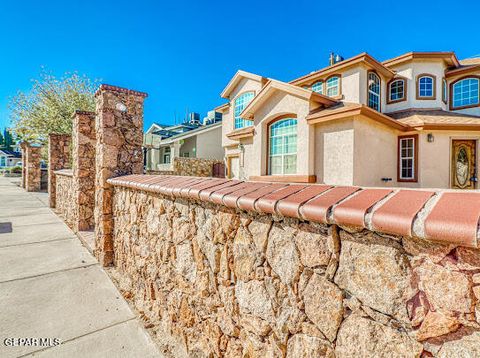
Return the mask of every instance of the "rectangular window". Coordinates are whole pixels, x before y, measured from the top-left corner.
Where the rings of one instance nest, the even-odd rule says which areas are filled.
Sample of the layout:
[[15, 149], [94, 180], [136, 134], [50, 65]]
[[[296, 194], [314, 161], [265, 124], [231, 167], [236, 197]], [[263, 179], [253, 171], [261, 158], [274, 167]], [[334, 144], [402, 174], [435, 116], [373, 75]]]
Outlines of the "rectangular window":
[[340, 93], [339, 87], [340, 87], [339, 81], [339, 77], [337, 76], [332, 76], [334, 77], [330, 77], [326, 82], [326, 95], [332, 97], [339, 95]]
[[417, 182], [417, 141], [418, 135], [414, 135], [410, 136], [398, 137], [398, 181], [404, 181]]

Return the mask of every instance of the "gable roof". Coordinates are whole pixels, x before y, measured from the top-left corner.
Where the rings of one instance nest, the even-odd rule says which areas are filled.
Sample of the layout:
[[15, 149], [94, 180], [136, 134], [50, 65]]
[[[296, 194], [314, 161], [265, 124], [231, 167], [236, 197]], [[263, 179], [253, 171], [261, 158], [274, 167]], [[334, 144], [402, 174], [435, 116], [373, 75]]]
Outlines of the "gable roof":
[[221, 95], [222, 98], [228, 98], [231, 93], [242, 79], [244, 78], [249, 79], [260, 82], [267, 80], [262, 76], [247, 72], [239, 69], [229, 82], [225, 88], [222, 92]]
[[323, 107], [327, 107], [336, 104], [336, 100], [327, 96], [319, 94], [313, 91], [309, 90], [287, 83], [276, 80], [270, 79], [261, 90], [246, 107], [240, 115], [242, 118], [251, 119], [253, 118], [254, 114], [265, 102], [269, 98], [278, 91], [287, 93], [307, 100], [311, 100], [322, 105]]
[[0, 149], [0, 152], [4, 154], [9, 157], [20, 158], [21, 158], [21, 154], [20, 152], [12, 151], [13, 150]]
[[368, 54], [365, 52], [345, 60], [336, 63], [332, 65], [311, 73], [298, 78], [288, 82], [295, 85], [301, 85], [305, 83], [310, 82], [325, 76], [332, 74], [339, 71], [362, 63], [371, 68], [376, 70], [384, 76], [389, 78], [394, 76], [395, 72], [388, 68]]
[[450, 66], [459, 67], [460, 63], [456, 56], [454, 52], [450, 51], [448, 52], [409, 52], [391, 59], [386, 60], [382, 62], [383, 65], [389, 67], [398, 65], [416, 59], [442, 59]]

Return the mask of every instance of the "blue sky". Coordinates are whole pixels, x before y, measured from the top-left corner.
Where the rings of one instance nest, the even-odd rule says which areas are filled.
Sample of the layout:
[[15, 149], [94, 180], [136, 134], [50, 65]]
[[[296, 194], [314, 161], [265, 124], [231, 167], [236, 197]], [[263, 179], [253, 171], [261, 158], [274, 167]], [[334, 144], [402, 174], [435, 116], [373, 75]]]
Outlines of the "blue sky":
[[175, 112], [178, 118], [183, 117], [186, 110], [199, 112], [203, 115], [210, 109], [225, 102], [218, 95], [238, 68], [281, 80], [289, 80], [325, 66], [331, 51], [350, 57], [364, 51], [382, 60], [410, 51], [455, 51], [460, 59], [480, 54], [479, 25], [480, 1], [422, 1], [380, 2], [340, 1], [222, 1], [125, 1], [121, 0], [97, 1], [17, 1], [0, 2], [0, 42], [2, 49], [0, 60], [0, 128], [9, 124], [7, 107], [8, 99], [18, 90], [28, 90], [30, 79], [37, 76], [42, 65], [59, 76], [64, 72], [76, 70], [93, 78], [101, 78], [102, 82], [148, 92], [149, 96], [145, 104], [145, 127], [149, 126], [153, 121], [173, 123]]

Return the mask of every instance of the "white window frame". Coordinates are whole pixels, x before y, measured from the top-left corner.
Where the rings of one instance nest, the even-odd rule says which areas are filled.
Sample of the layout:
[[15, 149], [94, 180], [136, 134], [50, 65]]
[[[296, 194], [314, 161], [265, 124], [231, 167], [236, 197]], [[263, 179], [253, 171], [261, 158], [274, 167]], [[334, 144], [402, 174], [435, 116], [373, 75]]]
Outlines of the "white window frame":
[[[405, 181], [417, 181], [416, 174], [415, 159], [416, 151], [416, 136], [406, 136], [408, 137], [399, 138], [399, 150], [398, 157], [399, 163], [398, 168], [399, 166], [399, 171], [398, 175], [400, 180]], [[403, 160], [412, 160], [411, 172], [411, 176], [407, 177], [403, 176]], [[407, 141], [412, 141], [411, 150], [412, 148], [412, 156], [403, 156], [404, 143], [409, 142]]]
[[[472, 76], [469, 76], [458, 80], [452, 84], [452, 93], [451, 106], [453, 109], [462, 108], [474, 107], [479, 105], [480, 103], [480, 78]], [[471, 103], [466, 105], [455, 105], [455, 101], [456, 87], [466, 80], [475, 80], [477, 83], [477, 100], [475, 103]], [[465, 99], [462, 95], [461, 99]], [[461, 94], [463, 95], [463, 92]], [[469, 98], [471, 97], [466, 97]]]
[[[431, 75], [420, 75], [422, 76], [418, 77], [417, 86], [417, 97], [420, 99], [434, 99], [435, 97], [435, 86], [436, 84], [435, 77]], [[426, 79], [426, 78], [430, 79], [432, 83], [431, 95], [422, 95], [421, 92], [421, 83], [422, 79]]]
[[[239, 129], [254, 125], [253, 124], [253, 121], [244, 119], [239, 116], [243, 111], [253, 99], [255, 95], [255, 91], [248, 91], [240, 94], [234, 100], [233, 112], [234, 116], [234, 130]], [[252, 96], [246, 100], [244, 98], [248, 96]], [[239, 102], [242, 100], [241, 104]]]
[[[405, 90], [406, 84], [404, 79], [394, 79], [389, 85], [389, 100], [390, 102], [394, 102], [401, 101], [405, 99]], [[401, 82], [402, 84], [402, 97], [401, 97], [394, 99], [392, 97], [392, 88], [395, 83], [398, 83], [396, 82]]]
[[[369, 107], [379, 112], [380, 112], [381, 108], [381, 79], [380, 77], [377, 73], [369, 71], [371, 72], [368, 72], [367, 80], [368, 96], [367, 100], [368, 106]], [[375, 84], [378, 80], [378, 93], [372, 90], [371, 87], [371, 80], [375, 81]], [[371, 95], [377, 99], [376, 105], [372, 102], [371, 104], [370, 100], [370, 95]]]
[[324, 81], [318, 81], [314, 83], [311, 88], [312, 88], [312, 91], [323, 95], [324, 93]]
[[[268, 175], [291, 175], [296, 173], [298, 168], [298, 130], [298, 122], [296, 118], [283, 118], [279, 120], [272, 122], [268, 127]], [[286, 121], [290, 120], [296, 121], [295, 126], [296, 145], [295, 152], [276, 154], [272, 154], [271, 150], [272, 140], [272, 134], [271, 130], [273, 125]], [[296, 159], [296, 164], [295, 173], [289, 173], [285, 174], [285, 156], [291, 156], [295, 155]], [[272, 157], [281, 157], [281, 173], [272, 174]], [[285, 138], [292, 134], [284, 134], [277, 137], [282, 137], [282, 146], [285, 146]]]
[[[340, 95], [341, 91], [340, 90], [340, 76], [338, 75], [334, 75], [330, 77], [325, 81], [325, 94], [330, 97], [334, 97]], [[330, 91], [332, 91], [335, 90], [335, 93], [330, 94]]]

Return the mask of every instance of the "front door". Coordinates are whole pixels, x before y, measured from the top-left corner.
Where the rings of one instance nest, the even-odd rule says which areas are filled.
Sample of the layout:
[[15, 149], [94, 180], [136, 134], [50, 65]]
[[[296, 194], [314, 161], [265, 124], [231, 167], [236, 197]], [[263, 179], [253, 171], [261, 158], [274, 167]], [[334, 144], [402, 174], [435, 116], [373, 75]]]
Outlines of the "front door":
[[475, 189], [477, 180], [476, 173], [476, 140], [452, 140], [452, 153], [451, 176], [451, 186], [455, 189]]

